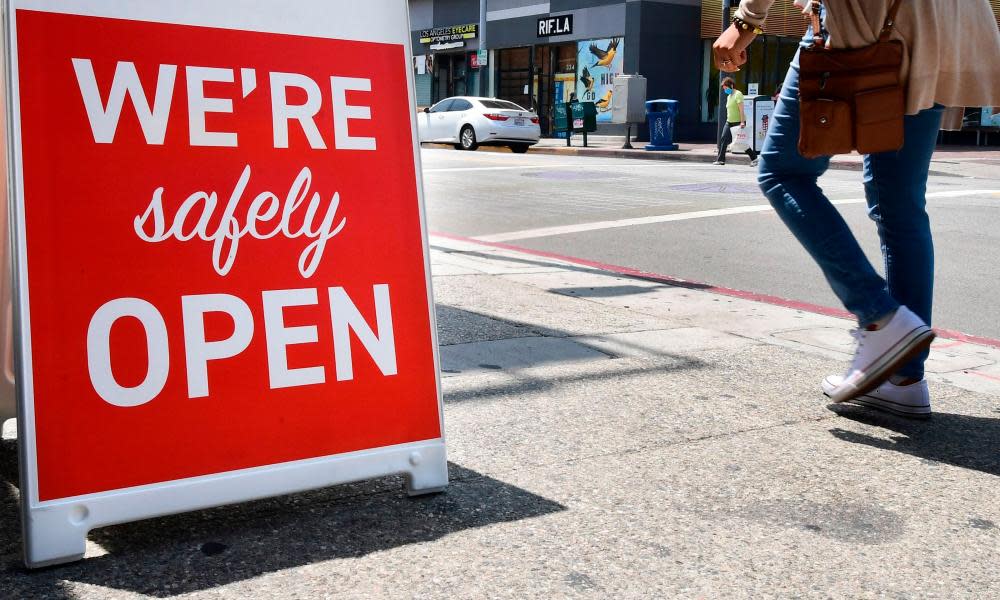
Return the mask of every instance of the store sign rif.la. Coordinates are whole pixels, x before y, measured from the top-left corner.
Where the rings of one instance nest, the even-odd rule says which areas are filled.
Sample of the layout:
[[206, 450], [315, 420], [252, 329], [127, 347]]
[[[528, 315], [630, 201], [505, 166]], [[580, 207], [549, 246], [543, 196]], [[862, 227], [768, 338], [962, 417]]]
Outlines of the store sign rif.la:
[[15, 336], [26, 563], [37, 567], [83, 556], [87, 531], [94, 527], [396, 473], [406, 473], [411, 494], [441, 489], [447, 478], [420, 173], [412, 112], [413, 86], [406, 5], [393, 0], [371, 0], [347, 12], [320, 0], [280, 4], [233, 0], [150, 2], [99, 0], [12, 0], [6, 4], [8, 90], [14, 232]]
[[573, 32], [573, 14], [549, 17], [545, 17], [537, 19], [537, 37], [544, 37], [564, 35], [571, 35]]

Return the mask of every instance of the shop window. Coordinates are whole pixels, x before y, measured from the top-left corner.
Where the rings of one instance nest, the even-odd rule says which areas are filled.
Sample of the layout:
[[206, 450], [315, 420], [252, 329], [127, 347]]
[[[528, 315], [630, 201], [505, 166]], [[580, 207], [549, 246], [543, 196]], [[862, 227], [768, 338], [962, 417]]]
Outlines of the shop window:
[[483, 69], [473, 69], [470, 67], [466, 78], [467, 82], [467, 86], [466, 95], [473, 96], [479, 96], [481, 93], [481, 86], [480, 79], [482, 76]]
[[[762, 29], [772, 35], [787, 36], [800, 39], [806, 30], [806, 22], [802, 15], [801, 10], [789, 2], [776, 2], [771, 6]], [[715, 39], [722, 32], [722, 0], [702, 0], [701, 31], [701, 37]], [[731, 12], [735, 12], [739, 4], [737, 0], [730, 1]]]
[[575, 76], [577, 65], [577, 49], [576, 44], [564, 44], [555, 47], [555, 51], [556, 73], [571, 73]]
[[530, 48], [526, 47], [516, 48], [504, 49], [499, 51], [499, 64], [501, 70], [526, 70], [529, 68], [530, 56]]
[[415, 74], [414, 78], [416, 101], [417, 106], [426, 106], [432, 103], [432, 98], [433, 76], [426, 73], [424, 74]]
[[529, 85], [531, 80], [530, 68], [531, 60], [531, 48], [527, 47], [497, 50], [497, 77], [496, 96], [523, 106], [530, 105]]
[[464, 53], [460, 54], [435, 54], [433, 60], [433, 68], [435, 75], [433, 82], [432, 95], [435, 100], [440, 100], [449, 97], [467, 95], [468, 88], [467, 75], [467, 66]]
[[569, 102], [576, 95], [577, 50], [577, 43], [555, 46], [555, 55], [556, 71], [553, 76], [554, 82], [554, 102], [559, 103]]

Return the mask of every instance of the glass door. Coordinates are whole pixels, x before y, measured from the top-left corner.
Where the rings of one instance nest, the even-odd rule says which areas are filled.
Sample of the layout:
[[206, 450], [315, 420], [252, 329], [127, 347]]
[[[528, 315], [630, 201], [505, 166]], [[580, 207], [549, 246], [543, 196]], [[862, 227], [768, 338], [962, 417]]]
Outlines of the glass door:
[[548, 135], [550, 129], [549, 124], [551, 117], [553, 96], [552, 91], [552, 67], [553, 59], [551, 46], [535, 46], [533, 67], [534, 71], [532, 82], [532, 104], [530, 108], [538, 114], [540, 119], [540, 126], [542, 135]]
[[530, 109], [531, 103], [531, 97], [529, 88], [530, 76], [531, 49], [527, 47], [498, 50], [497, 97]]
[[448, 97], [468, 95], [467, 76], [467, 65], [465, 55], [461, 54], [435, 54], [433, 59], [434, 69], [434, 76], [432, 92], [434, 103]]

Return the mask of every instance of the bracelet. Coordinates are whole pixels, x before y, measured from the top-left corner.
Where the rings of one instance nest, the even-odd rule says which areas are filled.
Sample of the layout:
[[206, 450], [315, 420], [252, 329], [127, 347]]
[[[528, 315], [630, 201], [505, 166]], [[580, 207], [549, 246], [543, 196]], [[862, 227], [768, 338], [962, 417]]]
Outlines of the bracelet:
[[743, 30], [752, 30], [754, 34], [759, 35], [765, 32], [758, 26], [748, 23], [742, 19], [734, 16], [732, 19], [732, 23], [739, 28]]

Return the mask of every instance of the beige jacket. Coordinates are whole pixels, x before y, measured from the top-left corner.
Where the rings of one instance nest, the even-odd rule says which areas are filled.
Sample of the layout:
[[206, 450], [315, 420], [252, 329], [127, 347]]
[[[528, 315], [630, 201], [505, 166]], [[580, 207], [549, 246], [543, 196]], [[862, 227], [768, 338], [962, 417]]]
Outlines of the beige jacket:
[[[914, 114], [937, 103], [947, 106], [1000, 106], [1000, 30], [987, 0], [902, 0], [892, 38], [904, 41], [906, 49], [903, 67], [903, 76], [908, 85], [906, 114]], [[860, 47], [875, 43], [892, 0], [823, 0], [827, 8], [826, 24], [831, 47], [842, 48]], [[735, 15], [751, 24], [762, 25], [768, 10], [775, 0], [742, 0]]]

